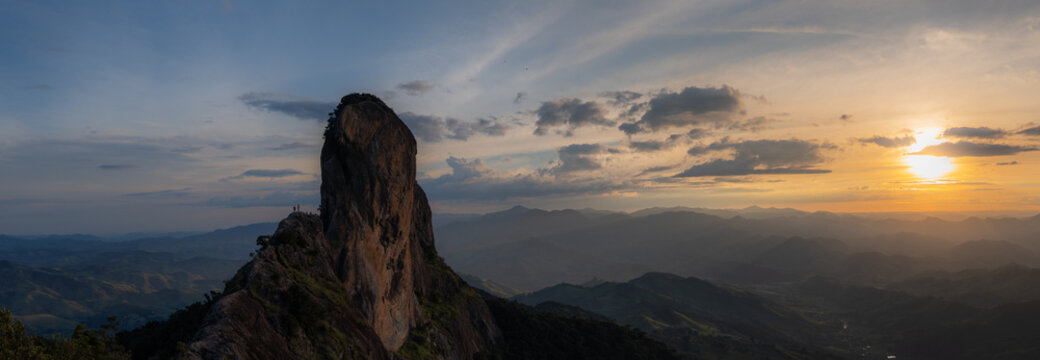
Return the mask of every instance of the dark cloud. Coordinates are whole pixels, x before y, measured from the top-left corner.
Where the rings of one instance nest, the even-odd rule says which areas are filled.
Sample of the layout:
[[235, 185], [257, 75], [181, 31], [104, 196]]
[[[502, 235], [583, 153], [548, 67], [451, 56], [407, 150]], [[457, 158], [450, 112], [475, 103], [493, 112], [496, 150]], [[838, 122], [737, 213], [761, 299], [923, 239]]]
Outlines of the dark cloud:
[[647, 174], [654, 173], [671, 170], [679, 166], [677, 165], [673, 165], [669, 166], [658, 166], [652, 167], [645, 169], [636, 176], [639, 176], [645, 175]]
[[267, 93], [254, 93], [242, 94], [238, 99], [248, 106], [267, 111], [281, 113], [304, 120], [311, 120], [324, 121], [328, 119], [329, 115], [336, 107], [339, 103], [331, 102], [325, 102], [302, 99], [287, 98], [275, 94]]
[[839, 116], [839, 119], [843, 121], [852, 121], [853, 115], [847, 114], [841, 114], [843, 115]]
[[102, 164], [104, 165], [99, 165], [98, 168], [102, 170], [122, 170], [135, 169], [139, 167], [136, 165], [124, 164]]
[[985, 127], [953, 127], [944, 131], [942, 135], [944, 137], [969, 138], [990, 139], [1003, 138], [1007, 133], [1001, 129], [996, 129]]
[[283, 207], [287, 208], [297, 205], [316, 205], [320, 203], [320, 197], [318, 192], [299, 193], [295, 192], [277, 191], [270, 194], [262, 196], [241, 196], [215, 197], [208, 200], [204, 205], [216, 207], [242, 208], [247, 207]]
[[1019, 163], [1016, 161], [1013, 161], [1009, 162], [1000, 162], [996, 163], [996, 165], [1001, 166], [1017, 165]]
[[292, 143], [288, 143], [282, 144], [278, 146], [269, 148], [268, 150], [279, 151], [302, 149], [313, 148], [317, 145], [313, 145], [299, 142], [294, 142]]
[[545, 135], [551, 127], [567, 127], [565, 135], [571, 135], [573, 130], [579, 127], [596, 125], [601, 126], [609, 126], [614, 125], [613, 121], [607, 119], [605, 109], [598, 103], [594, 101], [585, 101], [575, 98], [562, 98], [544, 102], [535, 112], [537, 116], [535, 135]]
[[857, 139], [860, 143], [869, 144], [873, 144], [888, 148], [905, 147], [914, 144], [917, 140], [911, 135], [906, 135], [901, 137], [888, 137], [876, 136], [868, 138], [861, 138]]
[[250, 177], [265, 178], [278, 178], [304, 174], [305, 173], [292, 169], [252, 169], [243, 172], [238, 175], [221, 179], [221, 181], [234, 180]]
[[596, 170], [603, 166], [595, 156], [609, 151], [605, 146], [598, 144], [572, 144], [558, 149], [559, 163], [548, 170], [553, 173], [558, 175], [581, 171]]
[[432, 90], [435, 86], [427, 81], [421, 80], [416, 80], [398, 84], [396, 88], [402, 91], [411, 96], [420, 96]]
[[519, 104], [525, 99], [527, 94], [523, 92], [517, 92], [516, 96], [514, 97], [513, 102], [515, 104]]
[[823, 149], [832, 149], [836, 147], [829, 144], [811, 142], [797, 139], [781, 140], [758, 140], [738, 142], [729, 142], [725, 139], [705, 147], [693, 147], [687, 152], [693, 155], [700, 155], [716, 151], [733, 151], [733, 159], [717, 159], [696, 165], [677, 175], [677, 177], [724, 176], [762, 174], [812, 174], [829, 173], [830, 170], [813, 168], [826, 160], [821, 153]]
[[608, 98], [610, 103], [617, 106], [621, 106], [626, 105], [630, 103], [643, 97], [643, 94], [641, 93], [630, 91], [609, 91], [607, 92], [600, 93], [600, 96]]
[[152, 197], [165, 198], [184, 197], [190, 195], [191, 188], [183, 188], [181, 189], [172, 189], [150, 192], [145, 192], [131, 193], [125, 194], [122, 196], [133, 197]]
[[509, 127], [496, 119], [479, 118], [475, 121], [469, 122], [453, 118], [444, 119], [440, 117], [431, 115], [423, 115], [406, 112], [399, 115], [415, 136], [427, 142], [439, 142], [446, 138], [454, 140], [465, 141], [471, 137], [478, 134], [490, 136], [504, 136]]
[[629, 144], [630, 149], [639, 152], [647, 152], [658, 151], [667, 148], [669, 144], [664, 141], [651, 140], [647, 141], [631, 141]]
[[710, 135], [711, 132], [707, 130], [698, 128], [694, 128], [687, 132], [686, 136], [691, 139], [698, 139]]
[[1040, 136], [1040, 126], [1035, 126], [1037, 127], [1033, 127], [1022, 130], [1017, 132], [1017, 134], [1029, 135], [1034, 136]]
[[735, 89], [724, 85], [720, 88], [708, 88], [688, 87], [677, 93], [664, 92], [653, 97], [648, 103], [648, 109], [637, 122], [623, 124], [618, 128], [629, 135], [642, 132], [654, 132], [672, 127], [703, 126], [723, 127], [731, 124], [733, 114], [742, 112], [741, 94]]
[[1036, 148], [999, 144], [964, 142], [948, 142], [929, 146], [914, 154], [943, 156], [956, 157], [976, 157], [995, 156], [1014, 155], [1023, 152], [1038, 150]]

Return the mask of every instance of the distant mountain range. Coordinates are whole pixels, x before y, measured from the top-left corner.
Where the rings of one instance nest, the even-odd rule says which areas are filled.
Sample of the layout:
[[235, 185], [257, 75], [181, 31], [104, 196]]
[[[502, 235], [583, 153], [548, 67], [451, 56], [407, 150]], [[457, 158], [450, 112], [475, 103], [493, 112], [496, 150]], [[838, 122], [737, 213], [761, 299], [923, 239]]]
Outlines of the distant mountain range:
[[524, 291], [530, 291], [562, 282], [581, 283], [595, 277], [617, 281], [629, 280], [649, 271], [656, 271], [742, 283], [798, 281], [814, 275], [828, 275], [864, 283], [882, 283], [900, 279], [922, 271], [942, 270], [949, 271], [1000, 266], [1012, 263], [1033, 266], [1040, 264], [1040, 216], [1025, 218], [970, 218], [954, 222], [931, 218], [920, 220], [877, 219], [843, 214], [803, 212], [791, 209], [751, 208], [738, 211], [679, 208], [654, 208], [630, 214], [590, 210], [558, 210], [550, 211], [519, 207], [453, 222], [436, 228], [438, 247], [448, 263], [461, 272]]
[[224, 283], [257, 247], [256, 237], [274, 232], [274, 223], [261, 223], [179, 237], [144, 238], [120, 241], [112, 241], [85, 235], [20, 237], [0, 236], [0, 305], [10, 310], [34, 332], [41, 334], [68, 333], [79, 323], [95, 327], [106, 322], [107, 316], [117, 316], [124, 328], [133, 328], [153, 320], [165, 319], [170, 313], [200, 299], [208, 292], [223, 289]]

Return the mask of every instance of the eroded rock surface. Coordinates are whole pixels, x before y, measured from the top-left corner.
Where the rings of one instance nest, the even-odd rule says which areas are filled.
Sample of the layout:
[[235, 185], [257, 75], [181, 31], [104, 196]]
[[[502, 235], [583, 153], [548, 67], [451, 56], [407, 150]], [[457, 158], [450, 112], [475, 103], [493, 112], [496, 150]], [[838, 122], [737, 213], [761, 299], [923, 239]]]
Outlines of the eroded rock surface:
[[354, 94], [344, 97], [329, 122], [321, 155], [322, 181], [321, 216], [296, 212], [281, 222], [268, 244], [229, 281], [225, 294], [210, 310], [202, 327], [188, 346], [188, 358], [203, 359], [236, 358], [240, 359], [381, 358], [401, 357], [468, 358], [493, 346], [500, 336], [485, 302], [445, 265], [435, 251], [430, 210], [425, 194], [415, 181], [416, 141], [408, 129], [390, 108], [373, 95]]

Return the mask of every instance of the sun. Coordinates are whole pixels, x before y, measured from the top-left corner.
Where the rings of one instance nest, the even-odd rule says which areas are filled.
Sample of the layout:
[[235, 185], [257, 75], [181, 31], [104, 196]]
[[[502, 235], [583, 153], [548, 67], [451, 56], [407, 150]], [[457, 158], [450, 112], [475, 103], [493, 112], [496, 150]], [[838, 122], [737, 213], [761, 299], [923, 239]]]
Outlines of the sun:
[[[927, 155], [906, 155], [902, 158], [909, 167], [907, 171], [919, 177], [929, 179], [938, 178], [945, 175], [954, 169], [953, 159], [948, 157]], [[940, 138], [943, 129], [928, 128], [915, 132], [915, 143], [905, 149], [911, 154], [918, 152], [928, 146], [946, 142], [946, 140]]]
[[954, 169], [953, 159], [946, 157], [926, 155], [906, 155], [903, 160], [909, 167], [908, 171], [921, 178], [932, 179], [945, 175]]

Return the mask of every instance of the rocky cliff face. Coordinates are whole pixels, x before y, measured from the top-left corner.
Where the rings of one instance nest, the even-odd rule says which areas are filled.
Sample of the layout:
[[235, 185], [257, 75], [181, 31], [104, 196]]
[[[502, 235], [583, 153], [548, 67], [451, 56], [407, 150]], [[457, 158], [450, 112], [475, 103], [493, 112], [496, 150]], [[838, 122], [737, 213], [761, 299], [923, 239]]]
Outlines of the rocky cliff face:
[[375, 96], [354, 94], [344, 97], [329, 122], [321, 155], [322, 181], [321, 217], [296, 212], [282, 221], [267, 245], [230, 280], [222, 298], [211, 307], [202, 327], [187, 347], [188, 359], [216, 359], [226, 357], [244, 359], [347, 358], [469, 358], [492, 347], [501, 336], [484, 301], [445, 265], [434, 249], [431, 215], [425, 194], [415, 181], [415, 139], [401, 120]]

